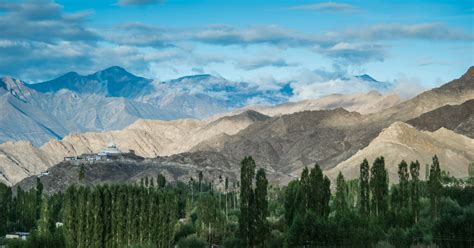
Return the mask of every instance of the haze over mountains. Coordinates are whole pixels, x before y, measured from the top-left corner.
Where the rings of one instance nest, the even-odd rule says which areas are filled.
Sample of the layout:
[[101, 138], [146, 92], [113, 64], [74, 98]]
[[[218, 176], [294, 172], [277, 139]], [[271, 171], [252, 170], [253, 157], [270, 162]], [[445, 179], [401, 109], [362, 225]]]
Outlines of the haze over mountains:
[[[105, 132], [94, 132], [65, 136], [62, 141], [51, 141], [38, 148], [25, 142], [13, 143], [9, 142], [0, 146], [3, 180], [13, 184], [29, 175], [34, 175], [60, 161], [65, 156], [100, 151], [109, 141], [114, 141], [122, 150], [133, 149], [140, 155], [151, 158], [158, 156], [163, 156], [160, 161], [173, 161], [181, 166], [204, 170], [212, 169], [237, 175], [241, 158], [249, 155], [253, 156], [258, 165], [266, 169], [272, 181], [285, 183], [294, 176], [298, 175], [304, 166], [311, 166], [317, 162], [330, 174], [336, 168], [352, 177], [354, 173], [352, 167], [356, 168], [363, 156], [369, 158], [386, 154], [388, 171], [393, 172], [401, 157], [408, 159], [419, 159], [423, 162], [438, 152], [443, 168], [458, 176], [467, 175], [467, 168], [463, 170], [464, 163], [474, 159], [470, 151], [472, 147], [472, 99], [474, 99], [474, 67], [471, 67], [463, 76], [440, 87], [425, 92], [409, 100], [400, 103], [400, 99], [393, 95], [382, 95], [375, 92], [352, 95], [334, 95], [315, 100], [284, 104], [274, 107], [263, 107], [245, 108], [223, 115], [202, 120], [188, 119], [171, 121], [139, 120], [122, 130]], [[33, 155], [28, 158], [23, 158], [24, 154], [14, 147], [20, 147]], [[34, 167], [30, 166], [31, 161], [38, 161]], [[426, 127], [426, 123], [437, 123], [433, 126]], [[409, 142], [411, 137], [420, 143]], [[413, 127], [402, 122], [415, 123]], [[52, 94], [45, 90], [41, 94]], [[449, 107], [456, 111], [445, 111]], [[426, 121], [434, 118], [436, 122]], [[390, 173], [392, 182], [394, 174]], [[428, 129], [432, 132], [421, 132]], [[449, 118], [444, 117], [449, 113]]]

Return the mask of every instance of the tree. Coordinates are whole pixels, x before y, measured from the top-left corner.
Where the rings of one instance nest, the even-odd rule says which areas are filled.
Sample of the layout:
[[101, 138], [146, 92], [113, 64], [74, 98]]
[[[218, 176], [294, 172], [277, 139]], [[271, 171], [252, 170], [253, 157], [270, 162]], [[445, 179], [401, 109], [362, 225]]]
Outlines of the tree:
[[78, 231], [77, 214], [77, 192], [76, 188], [73, 184], [72, 186], [68, 187], [66, 191], [65, 198], [64, 215], [63, 217], [64, 221], [65, 233], [66, 247], [77, 247], [78, 238], [77, 235]]
[[10, 187], [0, 182], [0, 232], [0, 236], [4, 236], [9, 230], [8, 230], [10, 215], [11, 215], [13, 210], [12, 208], [13, 203], [12, 192]]
[[302, 212], [309, 208], [310, 199], [309, 199], [313, 192], [312, 191], [309, 172], [308, 168], [305, 166], [302, 171], [302, 173], [300, 179], [300, 185], [297, 197], [298, 205], [299, 206], [298, 211]]
[[255, 199], [255, 208], [256, 230], [256, 241], [257, 245], [261, 247], [265, 247], [265, 245], [268, 233], [268, 227], [266, 219], [268, 215], [268, 206], [267, 191], [268, 183], [264, 169], [260, 168], [257, 172], [256, 178]]
[[387, 172], [385, 168], [385, 163], [383, 157], [378, 157], [380, 158], [376, 158], [371, 169], [371, 173], [370, 186], [372, 193], [372, 204], [375, 216], [379, 217], [385, 214], [388, 206], [388, 179]]
[[432, 216], [434, 219], [438, 219], [439, 215], [439, 205], [442, 187], [441, 180], [441, 172], [439, 162], [437, 156], [435, 155], [432, 160], [433, 161], [430, 169], [428, 185], [428, 190], [430, 197], [431, 208], [432, 212]]
[[335, 199], [334, 201], [335, 203], [336, 213], [339, 215], [343, 214], [348, 210], [347, 201], [346, 196], [347, 198], [347, 186], [344, 177], [340, 171], [337, 180]]
[[331, 196], [330, 185], [330, 179], [326, 176], [324, 176], [324, 178], [322, 186], [322, 198], [321, 205], [322, 203], [320, 216], [326, 218], [329, 216], [330, 212], [330, 208], [329, 204]]
[[202, 186], [203, 178], [203, 174], [201, 170], [198, 175], [199, 188], [199, 192], [202, 192]]
[[[316, 214], [319, 216], [323, 216], [324, 207], [323, 194], [324, 196], [323, 187], [324, 180], [322, 170], [317, 162], [311, 170], [310, 177], [310, 186], [309, 190], [302, 188], [299, 190], [305, 191], [309, 194], [308, 199], [308, 209], [312, 210]], [[304, 212], [301, 213], [304, 214]]]
[[41, 209], [42, 205], [43, 195], [43, 185], [41, 182], [40, 178], [37, 177], [36, 180], [36, 200], [35, 198], [36, 206], [36, 217], [34, 218], [38, 219], [40, 216]]
[[220, 243], [223, 239], [223, 233], [224, 229], [225, 217], [223, 213], [219, 207], [219, 201], [217, 196], [211, 191], [201, 194], [198, 200], [197, 209], [197, 215], [196, 226], [197, 232], [199, 237], [204, 238], [208, 243], [213, 244]]
[[368, 160], [364, 159], [360, 166], [360, 197], [359, 195], [360, 203], [360, 210], [361, 214], [365, 215], [369, 213], [370, 211], [370, 200], [369, 173], [369, 165]]
[[418, 217], [420, 209], [420, 205], [419, 201], [420, 197], [420, 185], [419, 178], [420, 164], [417, 160], [416, 162], [411, 162], [410, 164], [411, 184], [411, 203], [413, 218], [414, 223], [418, 223]]
[[40, 214], [40, 218], [39, 218], [37, 230], [38, 230], [38, 234], [44, 236], [49, 236], [50, 234], [50, 226], [52, 226], [50, 216], [49, 210], [48, 199], [46, 198], [45, 197], [42, 201], [41, 209]]
[[157, 180], [157, 186], [160, 188], [164, 188], [166, 184], [166, 178], [160, 173], [159, 175], [158, 173]]
[[254, 223], [255, 219], [253, 210], [254, 198], [254, 194], [252, 186], [252, 182], [254, 177], [255, 169], [256, 165], [252, 157], [245, 157], [241, 163], [240, 186], [240, 210], [239, 223], [240, 237], [241, 243], [243, 247], [250, 247], [254, 245], [255, 237]]
[[288, 226], [290, 226], [293, 222], [294, 218], [297, 214], [298, 210], [298, 206], [297, 195], [299, 191], [300, 182], [296, 180], [292, 180], [288, 185], [285, 190], [284, 203], [285, 215], [285, 219]]
[[402, 160], [398, 167], [399, 185], [399, 191], [400, 189], [399, 196], [399, 206], [403, 208], [408, 208], [409, 202], [409, 179], [408, 164], [403, 160]]
[[78, 174], [79, 181], [83, 181], [85, 177], [85, 167], [81, 165], [79, 171], [79, 176]]

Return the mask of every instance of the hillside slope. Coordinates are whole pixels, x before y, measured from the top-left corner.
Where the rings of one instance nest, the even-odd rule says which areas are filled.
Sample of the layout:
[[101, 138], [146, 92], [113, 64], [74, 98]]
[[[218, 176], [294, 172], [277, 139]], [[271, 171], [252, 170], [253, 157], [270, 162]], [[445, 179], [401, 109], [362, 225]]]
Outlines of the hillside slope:
[[433, 131], [437, 130], [443, 127], [452, 130], [456, 132], [467, 136], [474, 139], [474, 98], [465, 102], [460, 105], [447, 105], [426, 113], [425, 113], [418, 117], [406, 122], [420, 130], [424, 130]]
[[3, 180], [8, 184], [14, 184], [27, 176], [36, 175], [62, 160], [66, 156], [75, 156], [87, 153], [97, 153], [104, 148], [111, 142], [115, 142], [122, 151], [134, 150], [136, 154], [149, 158], [171, 155], [185, 152], [202, 141], [222, 134], [231, 135], [245, 128], [253, 123], [268, 119], [269, 117], [253, 111], [248, 111], [235, 116], [225, 117], [211, 122], [203, 120], [186, 119], [173, 121], [139, 120], [121, 131], [93, 132], [68, 135], [59, 141], [54, 138], [39, 148], [34, 147], [30, 142], [19, 142], [15, 143], [9, 142], [0, 145], [0, 151], [5, 159], [0, 164], [0, 172], [3, 176]]
[[263, 122], [254, 124], [232, 136], [222, 135], [204, 142], [194, 147], [192, 151], [217, 151], [225, 155], [234, 166], [238, 166], [238, 163], [243, 156], [252, 155], [262, 167], [268, 168], [288, 174], [299, 174], [302, 168], [318, 162], [323, 169], [329, 169], [348, 159], [357, 152], [367, 146], [385, 128], [398, 121], [405, 121], [417, 117], [426, 112], [431, 111], [447, 104], [460, 104], [470, 99], [474, 99], [474, 67], [471, 67], [463, 76], [440, 87], [424, 92], [412, 99], [377, 113], [362, 115], [341, 109], [314, 111], [307, 111], [275, 117]]
[[358, 152], [350, 158], [340, 163], [335, 167], [325, 173], [334, 180], [340, 171], [347, 179], [357, 178], [359, 175], [359, 167], [363, 160], [367, 159], [370, 164], [374, 161], [376, 157], [383, 156], [385, 160], [385, 165], [388, 171], [390, 182], [398, 182], [398, 164], [403, 160], [409, 162], [417, 160], [421, 163], [420, 173], [420, 177], [424, 179], [425, 173], [425, 164], [431, 164], [433, 155], [438, 155], [440, 163], [441, 169], [450, 172], [451, 175], [458, 177], [466, 177], [468, 174], [468, 166], [470, 162], [474, 161], [474, 139], [458, 134], [448, 129], [442, 128], [434, 132], [424, 131], [420, 131], [406, 123], [396, 122], [382, 131], [367, 147]]

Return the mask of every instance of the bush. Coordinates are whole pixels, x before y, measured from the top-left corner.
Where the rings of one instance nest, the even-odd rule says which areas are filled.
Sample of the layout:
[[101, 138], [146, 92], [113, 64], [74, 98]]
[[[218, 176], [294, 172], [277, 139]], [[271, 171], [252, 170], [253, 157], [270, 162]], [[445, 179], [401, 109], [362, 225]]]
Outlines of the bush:
[[187, 223], [185, 224], [180, 224], [177, 229], [175, 235], [175, 242], [179, 241], [179, 240], [188, 236], [194, 233], [196, 233], [196, 231], [194, 227], [191, 223]]
[[204, 248], [208, 247], [208, 245], [206, 241], [202, 239], [198, 238], [196, 234], [193, 234], [179, 240], [179, 241], [177, 245], [178, 248]]

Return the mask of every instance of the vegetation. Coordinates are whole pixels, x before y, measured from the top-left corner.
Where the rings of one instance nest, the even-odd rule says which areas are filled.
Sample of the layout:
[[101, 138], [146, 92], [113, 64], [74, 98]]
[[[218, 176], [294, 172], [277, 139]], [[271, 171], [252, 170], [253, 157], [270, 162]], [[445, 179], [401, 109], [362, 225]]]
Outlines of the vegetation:
[[283, 187], [269, 185], [264, 169], [259, 169], [251, 157], [245, 157], [241, 164], [240, 180], [236, 183], [220, 176], [216, 185], [206, 181], [204, 171], [197, 174], [197, 180], [190, 178], [187, 184], [182, 182], [168, 183], [163, 175], [158, 175], [154, 178], [145, 178], [137, 184], [118, 185], [100, 185], [93, 187], [72, 185], [63, 193], [48, 195], [43, 193], [43, 187], [39, 179], [35, 188], [25, 191], [18, 187], [14, 193], [11, 188], [0, 183], [0, 235], [18, 231], [27, 231], [32, 233], [26, 241], [0, 239], [0, 244], [6, 244], [11, 247], [208, 247], [213, 244], [229, 247], [370, 247], [381, 246], [400, 247], [437, 245], [443, 247], [472, 247], [474, 243], [474, 187], [472, 179], [464, 180], [453, 178], [440, 170], [439, 160], [435, 156], [431, 165], [428, 181], [420, 181], [420, 162], [401, 162], [398, 167], [399, 183], [389, 186], [388, 176], [383, 157], [376, 158], [371, 167], [366, 159], [360, 164], [360, 178], [347, 181], [342, 174], [338, 174], [332, 194], [330, 181], [317, 164], [310, 168], [304, 168], [300, 178]]

